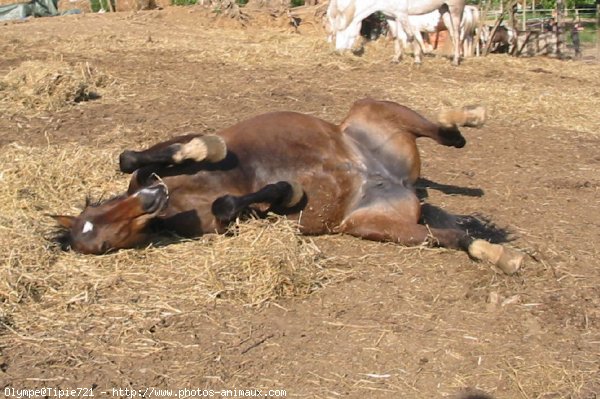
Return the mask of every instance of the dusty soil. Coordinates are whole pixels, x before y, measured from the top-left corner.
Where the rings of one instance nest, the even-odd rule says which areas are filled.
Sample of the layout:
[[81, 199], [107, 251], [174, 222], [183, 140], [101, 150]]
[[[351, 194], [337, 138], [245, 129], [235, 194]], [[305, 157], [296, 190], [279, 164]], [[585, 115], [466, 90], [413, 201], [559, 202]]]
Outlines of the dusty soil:
[[[26, 181], [3, 202], [0, 226], [7, 240], [0, 263], [5, 281], [0, 281], [0, 389], [35, 387], [94, 387], [97, 398], [113, 388], [146, 389], [286, 389], [288, 397], [409, 398], [445, 397], [464, 387], [478, 387], [500, 398], [596, 398], [600, 388], [600, 174], [599, 64], [547, 59], [514, 59], [501, 55], [466, 60], [460, 68], [450, 67], [448, 59], [428, 57], [420, 69], [408, 58], [398, 65], [390, 64], [393, 45], [384, 41], [368, 44], [362, 57], [333, 54], [318, 26], [308, 24], [297, 32], [280, 21], [257, 18], [243, 27], [224, 19], [216, 19], [203, 9], [194, 7], [149, 12], [67, 16], [0, 25], [0, 78], [27, 60], [87, 63], [110, 78], [94, 100], [68, 105], [57, 111], [24, 108], [0, 99], [0, 171], [9, 171], [14, 153], [28, 153], [43, 177], [43, 162], [35, 156], [56, 147], [79, 162], [76, 168], [66, 166], [60, 178], [79, 188], [74, 196], [63, 198], [59, 189], [53, 207], [41, 205], [44, 199], [29, 194], [38, 181]], [[490, 108], [490, 120], [484, 128], [464, 131], [469, 144], [459, 151], [422, 141], [423, 177], [449, 188], [444, 192], [430, 188], [428, 202], [456, 214], [481, 214], [514, 234], [511, 245], [528, 253], [525, 267], [515, 276], [504, 276], [456, 251], [401, 247], [340, 236], [311, 238], [324, 255], [348, 275], [310, 295], [278, 300], [259, 307], [214, 300], [209, 306], [190, 291], [177, 296], [178, 287], [156, 283], [194, 270], [156, 261], [153, 254], [187, 248], [195, 243], [174, 244], [168, 248], [133, 252], [134, 264], [122, 265], [120, 254], [97, 261], [50, 248], [41, 236], [48, 227], [44, 213], [72, 212], [104, 180], [115, 192], [126, 188], [127, 177], [116, 172], [115, 155], [124, 148], [138, 148], [187, 131], [215, 131], [248, 116], [270, 110], [296, 110], [334, 121], [341, 120], [353, 101], [366, 96], [397, 101], [431, 117], [443, 106], [482, 103]], [[20, 222], [43, 227], [33, 231], [41, 239], [31, 243]], [[38, 260], [24, 264], [26, 253], [40, 253]], [[15, 287], [36, 280], [18, 295]], [[106, 158], [105, 169], [92, 169]]]

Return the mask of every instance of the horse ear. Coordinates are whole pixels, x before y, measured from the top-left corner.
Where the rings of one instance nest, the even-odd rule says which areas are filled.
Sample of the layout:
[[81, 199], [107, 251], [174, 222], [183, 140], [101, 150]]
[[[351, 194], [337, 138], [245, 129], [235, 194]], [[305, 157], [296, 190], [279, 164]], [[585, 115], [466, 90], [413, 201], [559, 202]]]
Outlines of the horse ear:
[[62, 227], [67, 229], [71, 229], [71, 228], [74, 224], [76, 217], [72, 216], [60, 215], [47, 215], [55, 219], [58, 224]]
[[127, 192], [128, 196], [133, 194], [140, 188], [140, 184], [138, 180], [138, 170], [137, 170], [133, 172], [131, 177], [130, 180]]

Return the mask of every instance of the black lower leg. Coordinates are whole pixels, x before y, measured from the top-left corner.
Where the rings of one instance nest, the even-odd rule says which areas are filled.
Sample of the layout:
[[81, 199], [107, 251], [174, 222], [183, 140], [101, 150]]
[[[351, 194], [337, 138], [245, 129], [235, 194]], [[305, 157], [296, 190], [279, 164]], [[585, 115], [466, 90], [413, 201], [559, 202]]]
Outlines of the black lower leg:
[[119, 162], [120, 170], [125, 173], [132, 173], [136, 170], [142, 167], [153, 164], [169, 164], [173, 163], [173, 155], [180, 149], [181, 145], [179, 144], [172, 144], [170, 146], [154, 150], [139, 151], [141, 152], [127, 150], [121, 153], [119, 157]]
[[433, 246], [455, 249], [459, 249], [467, 251], [473, 240], [473, 238], [463, 231], [455, 228], [428, 228], [430, 234], [427, 240], [428, 243]]
[[249, 206], [256, 203], [267, 203], [272, 207], [276, 207], [284, 203], [290, 199], [293, 194], [293, 189], [292, 185], [284, 181], [267, 185], [257, 192], [237, 197], [230, 195], [226, 195], [218, 198], [213, 202], [211, 210], [214, 216], [221, 222], [228, 222], [233, 220], [248, 209]]

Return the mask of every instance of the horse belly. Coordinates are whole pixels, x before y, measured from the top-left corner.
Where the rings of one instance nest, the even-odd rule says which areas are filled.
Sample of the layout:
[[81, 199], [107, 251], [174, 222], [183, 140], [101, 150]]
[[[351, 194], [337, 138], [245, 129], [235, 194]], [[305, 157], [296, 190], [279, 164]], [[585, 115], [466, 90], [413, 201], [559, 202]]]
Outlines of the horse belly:
[[238, 156], [240, 173], [244, 174], [251, 183], [251, 191], [257, 191], [266, 185], [281, 181], [298, 182], [305, 192], [305, 202], [298, 212], [288, 214], [287, 217], [299, 221], [303, 232], [309, 234], [331, 233], [344, 217], [349, 203], [360, 185], [360, 168], [350, 148], [341, 135], [337, 127], [313, 117], [292, 113], [276, 113], [256, 118], [227, 133], [228, 147]]
[[[302, 211], [287, 217], [299, 221], [301, 231], [306, 234], [324, 234], [334, 232], [348, 212], [358, 190], [358, 176], [350, 170], [346, 171], [341, 170], [333, 173], [329, 172], [319, 172], [297, 176], [297, 180], [303, 187], [306, 197], [306, 203]], [[339, 165], [340, 169], [344, 169], [345, 165]]]
[[[387, 221], [386, 223], [397, 228], [401, 225], [412, 225], [417, 224], [420, 218], [420, 202], [414, 190], [410, 187], [390, 181], [378, 179], [370, 179], [365, 181], [360, 191], [360, 195], [352, 209], [348, 214], [351, 221], [359, 213], [363, 218], [368, 215], [369, 219], [376, 218]], [[342, 222], [342, 226], [347, 227], [348, 218]]]

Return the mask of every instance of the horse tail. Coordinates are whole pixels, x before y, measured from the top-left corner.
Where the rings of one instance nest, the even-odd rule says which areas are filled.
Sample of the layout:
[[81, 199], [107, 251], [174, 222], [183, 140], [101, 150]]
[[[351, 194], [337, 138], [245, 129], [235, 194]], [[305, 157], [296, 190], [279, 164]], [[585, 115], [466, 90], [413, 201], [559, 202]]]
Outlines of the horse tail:
[[449, 128], [457, 126], [479, 127], [484, 124], [486, 117], [486, 109], [482, 106], [469, 106], [459, 109], [443, 109], [438, 115], [438, 125]]

